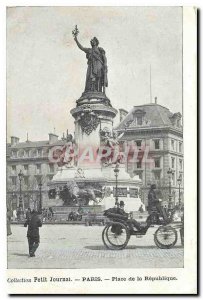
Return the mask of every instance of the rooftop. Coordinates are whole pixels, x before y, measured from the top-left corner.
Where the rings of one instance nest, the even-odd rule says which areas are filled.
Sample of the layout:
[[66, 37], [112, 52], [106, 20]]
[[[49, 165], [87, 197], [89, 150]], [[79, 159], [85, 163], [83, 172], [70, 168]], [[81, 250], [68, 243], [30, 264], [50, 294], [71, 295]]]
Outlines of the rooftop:
[[[127, 115], [122, 121], [115, 129], [119, 130], [126, 129], [130, 128], [130, 129], [134, 128], [134, 129], [142, 127], [156, 127], [175, 126], [175, 121], [174, 123], [175, 118], [181, 118], [181, 114], [173, 113], [169, 111], [169, 109], [160, 105], [155, 103], [147, 104], [136, 106], [133, 107]], [[136, 116], [142, 116], [142, 123], [141, 125], [137, 124], [136, 120]]]
[[51, 141], [47, 140], [45, 141], [30, 141], [20, 142], [14, 145], [9, 144], [10, 146], [10, 148], [14, 149], [14, 148], [18, 149], [23, 148], [34, 148], [48, 146], [61, 145], [65, 145], [63, 144], [67, 141], [61, 140], [59, 140], [55, 142], [51, 143], [49, 142]]

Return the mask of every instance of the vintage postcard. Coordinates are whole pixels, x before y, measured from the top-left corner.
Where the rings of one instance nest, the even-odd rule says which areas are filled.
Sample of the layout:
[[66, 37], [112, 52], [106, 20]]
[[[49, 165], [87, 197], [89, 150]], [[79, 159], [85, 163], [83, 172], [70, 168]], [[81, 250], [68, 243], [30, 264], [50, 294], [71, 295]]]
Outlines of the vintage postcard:
[[6, 177], [7, 183], [6, 197], [7, 209], [7, 285], [9, 294], [197, 294], [197, 251], [196, 136], [196, 59], [196, 34], [197, 10], [191, 7], [83, 6], [10, 6], [6, 10], [7, 100], [7, 149], [6, 153], [7, 171]]

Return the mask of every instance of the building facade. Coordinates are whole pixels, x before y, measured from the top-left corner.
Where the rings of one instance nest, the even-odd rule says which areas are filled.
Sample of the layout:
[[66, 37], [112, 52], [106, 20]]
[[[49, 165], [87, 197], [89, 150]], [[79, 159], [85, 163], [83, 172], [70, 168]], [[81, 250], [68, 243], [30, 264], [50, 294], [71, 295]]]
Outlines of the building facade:
[[20, 191], [20, 186], [19, 173], [22, 172], [21, 189], [22, 203], [21, 203], [24, 210], [29, 207], [31, 203], [38, 205], [40, 194], [40, 188], [39, 184], [42, 184], [41, 188], [42, 204], [43, 207], [50, 207], [50, 201], [48, 195], [48, 184], [49, 182], [60, 168], [60, 166], [52, 161], [49, 156], [50, 150], [59, 147], [60, 150], [66, 142], [66, 138], [59, 140], [57, 135], [50, 133], [48, 141], [41, 141], [31, 142], [33, 141], [20, 142], [18, 137], [11, 137], [11, 143], [7, 144], [7, 202], [13, 210], [19, 207]]
[[169, 203], [169, 197], [173, 204], [183, 200], [183, 174], [184, 170], [183, 161], [183, 129], [181, 121], [182, 118], [180, 113], [172, 113], [167, 108], [155, 103], [146, 105], [136, 106], [132, 109], [117, 127], [115, 130], [121, 135], [120, 142], [126, 145], [131, 149], [132, 145], [137, 151], [130, 151], [126, 163], [126, 170], [131, 176], [138, 175], [142, 181], [141, 197], [146, 206], [148, 204], [147, 195], [151, 184], [156, 184], [160, 193], [160, 198]]

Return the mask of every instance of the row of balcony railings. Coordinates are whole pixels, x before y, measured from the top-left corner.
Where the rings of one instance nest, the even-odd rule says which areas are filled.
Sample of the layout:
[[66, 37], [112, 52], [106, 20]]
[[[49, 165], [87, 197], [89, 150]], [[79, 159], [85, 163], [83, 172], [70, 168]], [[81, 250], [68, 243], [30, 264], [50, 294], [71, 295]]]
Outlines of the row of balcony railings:
[[48, 157], [48, 155], [49, 151], [43, 151], [39, 153], [35, 152], [25, 152], [18, 150], [20, 151], [12, 151], [11, 154], [11, 158], [14, 158], [12, 159], [17, 158], [15, 159], [20, 158], [39, 158]]
[[[11, 158], [35, 158], [39, 158], [48, 157], [49, 149], [43, 150], [35, 150], [37, 149], [31, 150], [24, 150], [20, 149], [20, 150], [11, 151]], [[182, 153], [182, 142], [176, 141], [172, 139], [171, 138], [170, 147], [168, 144], [168, 149], [166, 150], [170, 150], [176, 152]], [[159, 150], [165, 150], [164, 148], [163, 141], [158, 139], [154, 139], [153, 141], [153, 145], [152, 143], [149, 143], [150, 151]], [[137, 148], [140, 148], [145, 147], [145, 141], [144, 143], [141, 139], [140, 141], [134, 141], [134, 142], [137, 146]]]

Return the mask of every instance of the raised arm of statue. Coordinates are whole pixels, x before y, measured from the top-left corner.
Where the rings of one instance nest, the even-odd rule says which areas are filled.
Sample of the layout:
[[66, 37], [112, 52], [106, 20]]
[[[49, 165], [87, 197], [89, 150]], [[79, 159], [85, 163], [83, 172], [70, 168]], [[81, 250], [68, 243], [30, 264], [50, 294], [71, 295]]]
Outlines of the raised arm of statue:
[[88, 48], [84, 48], [79, 42], [77, 38], [77, 36], [75, 36], [74, 39], [79, 49], [80, 49], [86, 53], [88, 52]]

